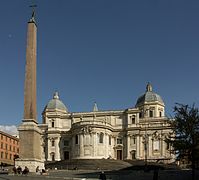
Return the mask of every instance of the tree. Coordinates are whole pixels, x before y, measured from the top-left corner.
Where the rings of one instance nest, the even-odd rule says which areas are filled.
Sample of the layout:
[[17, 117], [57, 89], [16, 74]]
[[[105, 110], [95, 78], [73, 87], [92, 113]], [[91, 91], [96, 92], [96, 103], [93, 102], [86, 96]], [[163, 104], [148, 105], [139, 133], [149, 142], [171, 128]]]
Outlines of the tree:
[[195, 170], [194, 172], [196, 161], [196, 159], [197, 161], [199, 156], [198, 150], [199, 152], [199, 109], [195, 107], [195, 105], [190, 106], [181, 104], [177, 104], [174, 108], [174, 112], [175, 114], [174, 119], [171, 123], [174, 132], [173, 134], [175, 135], [170, 136], [167, 142], [171, 144], [178, 157], [180, 160], [185, 159], [186, 159], [191, 162], [192, 172], [192, 179], [194, 179], [195, 175]]

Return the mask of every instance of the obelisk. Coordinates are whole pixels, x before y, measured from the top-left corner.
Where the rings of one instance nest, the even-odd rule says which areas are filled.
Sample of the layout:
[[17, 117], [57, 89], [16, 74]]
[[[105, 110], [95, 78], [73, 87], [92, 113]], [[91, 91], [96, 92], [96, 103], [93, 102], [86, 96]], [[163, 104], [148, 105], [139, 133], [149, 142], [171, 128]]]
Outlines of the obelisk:
[[44, 167], [44, 162], [42, 158], [41, 143], [41, 131], [39, 127], [38, 128], [36, 105], [36, 62], [37, 52], [36, 54], [37, 46], [37, 27], [35, 19], [35, 12], [34, 7], [36, 6], [31, 6], [33, 7], [33, 11], [32, 16], [28, 23], [27, 37], [26, 56], [26, 64], [24, 92], [24, 117], [22, 121], [22, 124], [18, 127], [19, 135], [19, 141], [20, 145], [19, 152], [19, 159], [16, 160], [16, 166], [22, 166], [22, 170], [26, 165], [29, 168], [30, 172], [35, 172], [37, 165], [41, 169], [45, 168]]

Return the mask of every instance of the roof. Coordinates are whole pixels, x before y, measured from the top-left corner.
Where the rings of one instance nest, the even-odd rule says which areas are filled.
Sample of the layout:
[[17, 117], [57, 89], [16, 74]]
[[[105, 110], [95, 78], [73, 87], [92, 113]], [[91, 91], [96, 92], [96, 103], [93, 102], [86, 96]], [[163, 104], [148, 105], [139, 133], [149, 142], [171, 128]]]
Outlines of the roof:
[[58, 92], [55, 92], [53, 96], [53, 99], [50, 100], [45, 108], [45, 110], [48, 109], [57, 109], [62, 110], [68, 112], [68, 110], [66, 106], [64, 104], [59, 98]]
[[19, 138], [15, 136], [2, 131], [0, 131], [0, 135], [1, 134], [12, 139], [14, 139], [18, 141], [19, 141]]
[[147, 102], [158, 102], [162, 104], [164, 104], [163, 100], [162, 100], [161, 96], [152, 91], [152, 86], [149, 82], [146, 87], [146, 92], [138, 98], [137, 103], [136, 101], [136, 106], [138, 106], [142, 105]]

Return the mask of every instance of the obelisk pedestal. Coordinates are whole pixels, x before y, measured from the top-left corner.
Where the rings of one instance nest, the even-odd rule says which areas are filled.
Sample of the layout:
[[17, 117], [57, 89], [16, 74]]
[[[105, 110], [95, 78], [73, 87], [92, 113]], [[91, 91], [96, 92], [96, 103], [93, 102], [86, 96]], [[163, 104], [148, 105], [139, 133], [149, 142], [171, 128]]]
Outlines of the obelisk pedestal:
[[26, 55], [26, 70], [25, 77], [24, 100], [24, 119], [22, 120], [22, 124], [18, 127], [19, 135], [19, 141], [20, 145], [19, 152], [19, 159], [16, 159], [15, 163], [16, 167], [21, 166], [22, 170], [23, 169], [27, 166], [30, 172], [35, 172], [38, 165], [40, 169], [44, 169], [44, 161], [42, 158], [42, 149], [41, 143], [42, 145], [41, 131], [39, 127], [38, 126], [37, 120], [36, 103], [36, 52], [37, 36], [37, 28], [36, 23], [34, 17], [35, 13], [33, 8], [33, 13], [31, 18], [29, 22], [28, 23], [27, 42]]
[[16, 167], [21, 166], [23, 170], [24, 169], [26, 165], [27, 166], [30, 172], [36, 172], [36, 169], [38, 165], [40, 169], [44, 169], [44, 161], [42, 158], [41, 143], [41, 131], [37, 124], [33, 121], [27, 121], [27, 119], [25, 120], [23, 120], [22, 124], [18, 127], [19, 135], [20, 150], [19, 151], [19, 159], [16, 159], [15, 162]]

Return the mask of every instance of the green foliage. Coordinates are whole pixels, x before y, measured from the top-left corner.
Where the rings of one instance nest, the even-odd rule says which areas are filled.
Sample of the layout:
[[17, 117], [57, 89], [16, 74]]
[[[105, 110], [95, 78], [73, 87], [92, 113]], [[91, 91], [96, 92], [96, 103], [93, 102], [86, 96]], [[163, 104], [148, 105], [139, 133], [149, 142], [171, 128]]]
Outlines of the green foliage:
[[174, 151], [178, 154], [178, 158], [181, 159], [181, 158], [185, 158], [189, 160], [193, 163], [199, 156], [198, 152], [199, 150], [199, 109], [197, 108], [193, 105], [192, 106], [180, 104], [176, 104], [174, 108], [174, 112], [175, 114], [174, 119], [171, 123], [174, 132], [172, 136], [171, 135], [167, 141], [167, 142], [171, 144], [173, 148]]

